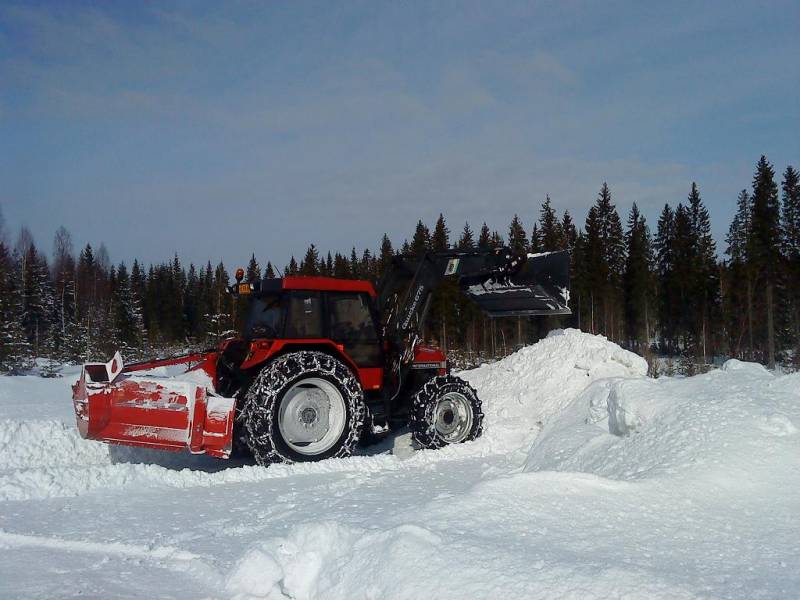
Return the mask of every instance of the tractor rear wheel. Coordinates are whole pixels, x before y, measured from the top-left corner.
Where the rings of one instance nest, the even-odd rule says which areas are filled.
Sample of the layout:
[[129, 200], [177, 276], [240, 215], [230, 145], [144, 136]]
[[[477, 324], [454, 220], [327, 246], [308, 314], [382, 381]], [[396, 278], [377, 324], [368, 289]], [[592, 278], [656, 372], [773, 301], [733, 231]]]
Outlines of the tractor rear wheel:
[[451, 375], [433, 377], [413, 396], [410, 424], [414, 440], [424, 448], [440, 448], [444, 446], [473, 440], [481, 436], [483, 418], [482, 405], [476, 391], [465, 381]]
[[265, 366], [253, 382], [245, 397], [242, 416], [244, 423], [245, 442], [259, 464], [264, 465], [277, 462], [302, 462], [349, 456], [358, 442], [362, 430], [365, 413], [365, 405], [361, 386], [351, 370], [335, 357], [319, 351], [297, 351], [278, 357]]

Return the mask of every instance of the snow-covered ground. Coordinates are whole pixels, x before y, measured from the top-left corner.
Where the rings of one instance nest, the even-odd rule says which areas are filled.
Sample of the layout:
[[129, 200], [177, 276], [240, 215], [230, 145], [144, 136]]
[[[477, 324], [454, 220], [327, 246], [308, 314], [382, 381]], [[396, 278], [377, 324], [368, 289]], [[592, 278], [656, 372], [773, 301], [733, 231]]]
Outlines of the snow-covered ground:
[[477, 388], [487, 411], [485, 434], [479, 441], [437, 451], [409, 452], [407, 438], [396, 439], [396, 453], [385, 446], [351, 458], [307, 465], [260, 467], [195, 457], [115, 448], [79, 439], [74, 426], [69, 389], [74, 373], [59, 379], [0, 377], [0, 598], [128, 597], [133, 598], [581, 598], [798, 598], [800, 587], [800, 375], [774, 376], [759, 366], [730, 360], [723, 369], [692, 378], [647, 380], [644, 360], [598, 337], [568, 329], [499, 362], [461, 374]]

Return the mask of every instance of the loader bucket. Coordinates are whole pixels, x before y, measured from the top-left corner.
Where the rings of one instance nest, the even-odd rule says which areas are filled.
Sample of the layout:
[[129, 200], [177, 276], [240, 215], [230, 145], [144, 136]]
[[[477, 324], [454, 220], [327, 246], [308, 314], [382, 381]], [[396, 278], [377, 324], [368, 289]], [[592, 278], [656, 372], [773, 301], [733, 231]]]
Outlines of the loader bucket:
[[188, 450], [194, 453], [204, 453], [226, 459], [231, 453], [235, 400], [216, 396], [209, 392], [201, 377], [174, 378], [170, 377], [140, 377], [125, 373], [119, 353], [108, 363], [91, 363], [84, 366], [79, 379], [73, 387], [73, 401], [79, 432], [83, 438], [117, 444], [177, 451]]
[[572, 313], [569, 307], [569, 256], [567, 251], [536, 254], [528, 254], [525, 261], [518, 270], [502, 280], [496, 281], [490, 280], [469, 285], [463, 290], [477, 305], [491, 317], [558, 315], [567, 315]]

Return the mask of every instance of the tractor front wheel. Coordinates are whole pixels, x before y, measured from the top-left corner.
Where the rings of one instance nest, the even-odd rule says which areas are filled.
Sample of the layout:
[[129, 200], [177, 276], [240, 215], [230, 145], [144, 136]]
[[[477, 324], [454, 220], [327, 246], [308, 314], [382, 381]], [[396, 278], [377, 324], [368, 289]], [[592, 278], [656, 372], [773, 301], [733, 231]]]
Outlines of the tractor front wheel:
[[483, 417], [482, 406], [475, 390], [466, 381], [450, 375], [433, 377], [417, 392], [412, 401], [410, 424], [414, 440], [424, 448], [440, 448], [444, 446], [473, 440], [481, 436]]
[[365, 413], [365, 406], [361, 387], [351, 370], [335, 357], [319, 351], [298, 351], [278, 357], [263, 368], [250, 387], [245, 397], [242, 415], [245, 427], [245, 441], [258, 463], [262, 465], [278, 462], [302, 462], [349, 456], [358, 442], [362, 430]]

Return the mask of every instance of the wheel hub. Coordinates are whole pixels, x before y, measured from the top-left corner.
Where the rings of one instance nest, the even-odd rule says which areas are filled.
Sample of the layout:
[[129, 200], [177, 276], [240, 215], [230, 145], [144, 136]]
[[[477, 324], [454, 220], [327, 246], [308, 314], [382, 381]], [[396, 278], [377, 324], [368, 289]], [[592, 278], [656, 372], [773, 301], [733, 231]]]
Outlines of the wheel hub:
[[434, 424], [437, 434], [448, 443], [458, 443], [467, 438], [471, 430], [473, 421], [472, 409], [470, 403], [461, 393], [451, 392], [444, 395], [436, 405], [434, 417]]
[[317, 418], [317, 413], [312, 407], [308, 407], [303, 409], [300, 415], [301, 422], [306, 425], [313, 424]]
[[281, 421], [281, 427], [284, 438], [289, 442], [297, 444], [307, 444], [319, 441], [328, 433], [329, 425], [330, 402], [324, 391], [316, 387], [310, 386], [296, 388], [292, 396], [286, 400]]

